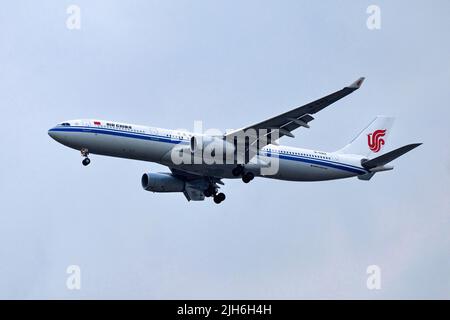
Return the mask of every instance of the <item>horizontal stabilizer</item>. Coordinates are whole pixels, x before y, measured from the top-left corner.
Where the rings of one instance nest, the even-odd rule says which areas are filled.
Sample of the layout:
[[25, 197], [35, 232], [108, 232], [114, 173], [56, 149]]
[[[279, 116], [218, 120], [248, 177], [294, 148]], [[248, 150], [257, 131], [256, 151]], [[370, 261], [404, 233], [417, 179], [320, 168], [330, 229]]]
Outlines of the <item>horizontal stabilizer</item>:
[[366, 174], [360, 175], [359, 174], [358, 179], [366, 181], [369, 181], [375, 174], [375, 172], [371, 172]]
[[410, 144], [389, 152], [381, 156], [366, 161], [362, 163], [362, 166], [367, 169], [372, 169], [374, 168], [383, 166], [401, 156], [417, 147], [421, 145], [421, 143], [417, 143], [415, 144]]

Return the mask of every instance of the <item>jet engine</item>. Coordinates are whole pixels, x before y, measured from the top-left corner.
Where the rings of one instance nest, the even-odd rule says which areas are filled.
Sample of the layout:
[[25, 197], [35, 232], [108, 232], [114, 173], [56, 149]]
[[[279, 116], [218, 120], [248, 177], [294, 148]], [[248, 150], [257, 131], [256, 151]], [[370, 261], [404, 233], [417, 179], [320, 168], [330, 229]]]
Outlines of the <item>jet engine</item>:
[[141, 182], [142, 186], [146, 191], [159, 192], [183, 192], [185, 189], [185, 182], [182, 180], [173, 176], [171, 173], [146, 173], [142, 175]]

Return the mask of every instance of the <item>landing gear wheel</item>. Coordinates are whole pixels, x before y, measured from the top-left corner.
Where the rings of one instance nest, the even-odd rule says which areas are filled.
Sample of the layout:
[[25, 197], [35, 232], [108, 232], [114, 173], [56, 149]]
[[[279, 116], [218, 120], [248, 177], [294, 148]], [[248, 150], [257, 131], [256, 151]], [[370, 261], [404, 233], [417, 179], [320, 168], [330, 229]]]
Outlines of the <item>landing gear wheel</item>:
[[221, 193], [217, 194], [217, 196], [221, 202], [225, 200], [226, 198], [225, 194], [224, 193]]
[[242, 176], [242, 180], [244, 183], [248, 183], [254, 179], [254, 174], [252, 172], [248, 172], [246, 173]]
[[82, 157], [86, 158], [82, 161], [82, 163], [85, 167], [86, 166], [90, 164], [90, 159], [88, 158], [89, 154], [89, 152], [87, 148], [83, 148], [80, 150]]
[[205, 196], [206, 197], [210, 197], [216, 194], [217, 193], [217, 189], [212, 185], [211, 185], [203, 192]]
[[244, 169], [245, 168], [241, 165], [239, 165], [233, 169], [232, 172], [233, 176], [237, 177], [241, 175], [243, 173]]
[[215, 195], [213, 199], [216, 204], [220, 204], [221, 202], [225, 200], [226, 197], [224, 193], [219, 193]]
[[208, 189], [204, 191], [205, 198], [206, 197], [211, 197], [212, 195], [212, 194]]
[[90, 159], [89, 158], [85, 158], [82, 162], [83, 165], [86, 166], [90, 164]]

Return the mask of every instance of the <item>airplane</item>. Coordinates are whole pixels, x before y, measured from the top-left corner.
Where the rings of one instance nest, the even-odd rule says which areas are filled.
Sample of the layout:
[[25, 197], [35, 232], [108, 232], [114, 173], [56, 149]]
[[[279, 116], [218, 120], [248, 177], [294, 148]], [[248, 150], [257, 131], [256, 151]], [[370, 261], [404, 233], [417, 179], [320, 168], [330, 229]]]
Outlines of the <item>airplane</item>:
[[[360, 88], [365, 78], [362, 77], [350, 85], [317, 100], [261, 122], [220, 135], [209, 135], [181, 130], [174, 130], [110, 121], [91, 119], [82, 119], [65, 121], [48, 130], [50, 137], [68, 147], [80, 151], [83, 158], [82, 165], [87, 166], [91, 162], [89, 155], [94, 154], [152, 162], [167, 166], [171, 172], [144, 173], [141, 178], [141, 184], [144, 190], [160, 193], [171, 192], [183, 193], [188, 201], [201, 201], [210, 196], [218, 204], [225, 200], [225, 194], [219, 191], [224, 179], [240, 179], [247, 184], [256, 177], [260, 177], [290, 181], [322, 181], [354, 177], [368, 182], [376, 173], [391, 170], [390, 162], [419, 146], [421, 143], [410, 144], [382, 154], [394, 121], [394, 117], [378, 116], [349, 143], [339, 150], [330, 152], [283, 146], [278, 143], [283, 136], [294, 138], [293, 131], [299, 128], [309, 128], [315, 114]], [[203, 151], [210, 148], [209, 160], [214, 156], [218, 159], [226, 159], [231, 154], [232, 161], [207, 162]], [[182, 161], [173, 155], [187, 155], [191, 161]], [[237, 142], [236, 136], [242, 135], [246, 137], [244, 142]], [[272, 163], [276, 163], [274, 172], [267, 173]], [[219, 148], [224, 146], [228, 148], [227, 152]]]

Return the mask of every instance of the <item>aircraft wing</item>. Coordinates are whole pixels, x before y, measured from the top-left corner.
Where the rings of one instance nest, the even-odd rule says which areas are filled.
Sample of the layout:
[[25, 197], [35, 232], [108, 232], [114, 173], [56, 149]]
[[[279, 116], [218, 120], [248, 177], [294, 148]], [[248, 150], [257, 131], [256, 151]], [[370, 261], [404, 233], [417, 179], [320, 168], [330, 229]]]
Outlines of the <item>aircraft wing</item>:
[[[284, 136], [295, 137], [291, 132], [300, 127], [309, 128], [309, 122], [315, 118], [312, 115], [341, 99], [360, 88], [365, 78], [361, 77], [349, 86], [328, 95], [322, 98], [279, 115], [269, 119], [247, 127], [232, 131], [226, 134], [225, 138], [232, 140], [234, 136], [238, 136], [240, 134], [246, 134], [249, 138], [249, 145], [255, 145], [258, 141], [258, 150], [269, 144], [275, 142], [271, 140], [273, 130], [278, 130], [278, 137], [273, 136], [275, 140]], [[268, 139], [261, 139], [261, 135], [259, 130], [268, 130], [262, 133]], [[257, 134], [248, 134], [249, 131]], [[254, 131], [248, 129], [254, 129]]]

